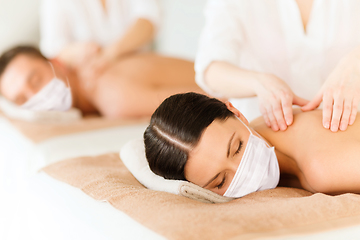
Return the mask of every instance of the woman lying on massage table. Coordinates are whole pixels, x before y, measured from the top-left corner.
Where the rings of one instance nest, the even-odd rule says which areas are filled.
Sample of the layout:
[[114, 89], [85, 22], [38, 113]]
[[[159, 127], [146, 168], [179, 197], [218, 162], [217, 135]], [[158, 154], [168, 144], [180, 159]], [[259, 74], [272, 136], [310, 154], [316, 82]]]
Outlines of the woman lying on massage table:
[[186, 180], [224, 196], [231, 197], [241, 197], [255, 191], [275, 188], [279, 181], [280, 173], [295, 175], [299, 180], [303, 188], [312, 192], [335, 194], [349, 192], [360, 193], [360, 147], [360, 118], [344, 132], [332, 133], [321, 126], [322, 111], [301, 112], [299, 109], [295, 110], [294, 123], [285, 132], [275, 132], [268, 128], [263, 119], [259, 118], [249, 123], [242, 114], [229, 103], [223, 103], [219, 100], [195, 93], [185, 93], [171, 96], [163, 102], [153, 114], [149, 125], [144, 134], [146, 154], [151, 170], [155, 173], [168, 179]]
[[134, 54], [126, 58], [119, 58], [96, 79], [85, 79], [80, 77], [76, 69], [69, 68], [55, 60], [50, 61], [41, 54], [39, 50], [30, 46], [20, 46], [7, 50], [0, 58], [0, 93], [9, 100], [27, 109], [34, 110], [57, 110], [64, 111], [72, 107], [80, 109], [84, 114], [97, 112], [107, 117], [122, 118], [150, 116], [156, 108], [166, 97], [180, 92], [195, 91], [202, 92], [195, 82], [195, 76], [193, 63], [185, 60], [163, 56], [151, 53]]

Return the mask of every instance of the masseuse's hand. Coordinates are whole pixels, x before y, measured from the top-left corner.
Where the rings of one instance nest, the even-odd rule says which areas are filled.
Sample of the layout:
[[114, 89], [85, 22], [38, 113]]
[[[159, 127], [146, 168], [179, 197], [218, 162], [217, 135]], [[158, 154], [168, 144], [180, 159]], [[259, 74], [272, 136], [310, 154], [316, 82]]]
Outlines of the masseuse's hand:
[[102, 53], [100, 53], [92, 58], [88, 59], [88, 61], [83, 64], [78, 70], [79, 77], [81, 78], [85, 88], [90, 90], [89, 91], [91, 92], [95, 86], [97, 81], [105, 71], [106, 69], [112, 65], [115, 61], [115, 59], [107, 56]]
[[81, 66], [85, 64], [90, 60], [88, 59], [93, 59], [98, 55], [100, 54], [101, 50], [101, 46], [98, 44], [94, 42], [79, 42], [81, 43], [76, 43], [75, 53], [77, 56], [77, 62], [78, 60], [77, 66]]
[[59, 54], [57, 58], [66, 65], [71, 68], [77, 69], [86, 63], [88, 60], [93, 58], [100, 53], [101, 49], [100, 45], [99, 45], [95, 42], [75, 42], [66, 46]]
[[292, 106], [293, 104], [303, 106], [309, 102], [309, 101], [301, 98], [295, 95], [286, 83], [279, 78], [273, 75], [269, 74], [265, 74], [259, 79], [259, 83], [256, 89], [256, 93], [259, 100], [260, 110], [264, 118], [266, 125], [271, 128], [275, 131], [282, 130], [282, 131], [286, 130], [288, 126], [292, 124], [293, 120], [293, 113]]
[[92, 60], [88, 62], [86, 68], [88, 69], [88, 73], [90, 77], [97, 78], [105, 72], [105, 70], [115, 63], [118, 58], [116, 55], [111, 54], [107, 54], [107, 52], [106, 51], [102, 51], [96, 58], [90, 59]]
[[308, 111], [317, 108], [323, 100], [323, 118], [322, 122], [324, 127], [336, 133], [338, 129], [345, 131], [349, 125], [353, 124], [355, 120], [357, 112], [357, 107], [360, 100], [360, 62], [355, 55], [348, 55], [340, 61], [336, 68], [331, 73], [318, 93], [307, 105], [302, 108], [303, 111]]

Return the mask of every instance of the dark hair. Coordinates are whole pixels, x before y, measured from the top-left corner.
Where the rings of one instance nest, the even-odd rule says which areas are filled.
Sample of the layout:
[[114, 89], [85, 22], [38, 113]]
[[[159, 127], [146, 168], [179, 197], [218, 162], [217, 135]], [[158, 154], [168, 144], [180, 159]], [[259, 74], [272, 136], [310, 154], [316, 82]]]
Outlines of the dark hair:
[[146, 156], [151, 170], [156, 174], [162, 176], [167, 179], [185, 180], [184, 169], [186, 163], [188, 159], [189, 151], [197, 145], [203, 132], [215, 119], [224, 120], [234, 115], [227, 107], [224, 103], [214, 98], [210, 98], [204, 95], [191, 92], [189, 93], [177, 94], [165, 99], [152, 115], [150, 124], [145, 131], [144, 138]]
[[41, 53], [37, 48], [30, 46], [18, 46], [13, 48], [12, 48], [3, 53], [0, 57], [0, 76], [1, 76], [10, 62], [17, 56], [22, 54], [31, 56], [42, 59], [47, 60]]

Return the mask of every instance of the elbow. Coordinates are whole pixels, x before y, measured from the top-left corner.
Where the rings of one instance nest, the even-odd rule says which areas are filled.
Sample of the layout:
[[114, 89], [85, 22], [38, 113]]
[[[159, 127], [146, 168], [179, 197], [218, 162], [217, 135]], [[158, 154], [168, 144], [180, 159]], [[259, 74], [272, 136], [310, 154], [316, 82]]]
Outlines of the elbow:
[[219, 62], [214, 62], [210, 63], [203, 73], [203, 78], [204, 84], [206, 84], [209, 88], [214, 89], [218, 88], [217, 87], [217, 83], [219, 80], [219, 78], [217, 76], [218, 74]]
[[201, 71], [201, 70], [196, 74], [202, 74], [202, 76], [198, 76], [196, 77], [197, 79], [196, 80], [199, 86], [208, 93], [216, 97], [220, 97], [223, 96], [223, 92], [224, 92], [222, 81], [220, 81], [223, 77], [224, 76], [220, 77], [221, 75], [221, 68], [219, 67], [220, 63], [221, 62], [212, 62], [207, 66], [205, 70]]

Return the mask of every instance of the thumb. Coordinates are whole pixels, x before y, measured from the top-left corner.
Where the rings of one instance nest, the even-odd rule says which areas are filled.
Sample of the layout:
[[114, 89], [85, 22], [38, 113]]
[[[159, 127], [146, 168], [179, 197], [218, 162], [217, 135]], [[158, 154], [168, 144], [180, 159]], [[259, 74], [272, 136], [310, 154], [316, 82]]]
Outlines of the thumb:
[[314, 97], [311, 101], [301, 108], [302, 111], [308, 111], [313, 110], [319, 106], [322, 101], [322, 94], [318, 94], [318, 95]]
[[294, 94], [293, 99], [293, 105], [303, 106], [309, 103], [309, 101]]

